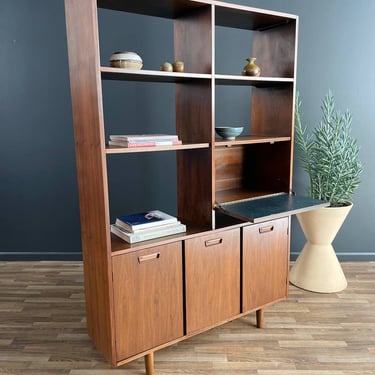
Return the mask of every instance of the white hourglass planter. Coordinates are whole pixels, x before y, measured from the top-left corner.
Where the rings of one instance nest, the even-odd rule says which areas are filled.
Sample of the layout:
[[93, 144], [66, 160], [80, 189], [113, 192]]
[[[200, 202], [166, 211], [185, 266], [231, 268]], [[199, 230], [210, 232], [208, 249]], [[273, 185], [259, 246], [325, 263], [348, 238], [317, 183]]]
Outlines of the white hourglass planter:
[[334, 249], [332, 243], [352, 207], [352, 202], [346, 206], [340, 207], [328, 207], [320, 208], [310, 211], [297, 214], [297, 218], [305, 235], [307, 241], [302, 251], [298, 257], [290, 272], [290, 282], [297, 287], [314, 292], [327, 293], [332, 293], [344, 290], [347, 286], [347, 281]]

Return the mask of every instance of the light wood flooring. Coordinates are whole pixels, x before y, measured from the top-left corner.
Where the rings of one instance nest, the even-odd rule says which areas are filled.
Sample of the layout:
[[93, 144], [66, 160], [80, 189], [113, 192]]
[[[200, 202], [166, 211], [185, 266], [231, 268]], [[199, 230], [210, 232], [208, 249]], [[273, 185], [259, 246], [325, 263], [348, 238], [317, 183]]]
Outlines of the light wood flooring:
[[[266, 327], [262, 329], [255, 328], [255, 313], [155, 353], [155, 375], [183, 374], [188, 375], [252, 375], [336, 375], [375, 374], [375, 263], [342, 263], [349, 284], [346, 290], [337, 294], [318, 294], [300, 290], [291, 286], [289, 299], [265, 310]], [[144, 364], [142, 359], [125, 365], [118, 369], [112, 369], [95, 348], [86, 334], [82, 266], [81, 262], [0, 262], [0, 374], [45, 375], [133, 375], [144, 374]]]

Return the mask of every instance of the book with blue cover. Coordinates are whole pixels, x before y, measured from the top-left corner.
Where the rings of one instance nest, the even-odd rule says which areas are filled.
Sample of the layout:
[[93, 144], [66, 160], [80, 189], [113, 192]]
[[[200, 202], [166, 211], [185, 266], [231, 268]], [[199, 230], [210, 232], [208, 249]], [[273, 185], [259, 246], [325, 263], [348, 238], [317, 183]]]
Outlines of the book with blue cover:
[[177, 218], [159, 210], [150, 211], [128, 215], [118, 216], [115, 223], [116, 225], [121, 227], [128, 231], [133, 232], [147, 228], [169, 224], [178, 222]]

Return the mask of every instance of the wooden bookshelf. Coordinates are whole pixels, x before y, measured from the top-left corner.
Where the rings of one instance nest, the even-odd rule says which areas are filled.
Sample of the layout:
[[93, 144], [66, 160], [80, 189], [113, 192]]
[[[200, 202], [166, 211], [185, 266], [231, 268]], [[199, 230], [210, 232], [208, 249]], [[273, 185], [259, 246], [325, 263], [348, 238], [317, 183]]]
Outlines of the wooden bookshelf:
[[[211, 0], [65, 0], [66, 22], [80, 208], [88, 333], [101, 353], [115, 367], [144, 356], [147, 375], [153, 374], [153, 352], [256, 310], [259, 328], [264, 324], [263, 308], [288, 297], [290, 216], [294, 213], [280, 204], [276, 215], [272, 197], [281, 193], [292, 205], [301, 202], [292, 196], [294, 102], [297, 58], [298, 17], [294, 15]], [[176, 158], [176, 187], [178, 219], [187, 224], [187, 232], [129, 245], [110, 233], [110, 190], [107, 167], [111, 155], [116, 154], [126, 162], [135, 152], [138, 159], [159, 151], [166, 151], [171, 158]], [[136, 82], [172, 85], [175, 90], [175, 106], [169, 109], [175, 113], [175, 131], [183, 145], [131, 149], [108, 146], [105, 134], [110, 134], [111, 124], [104, 121], [102, 81], [114, 81], [126, 88]], [[98, 8], [144, 16], [146, 24], [150, 16], [173, 21], [174, 57], [184, 61], [188, 71], [182, 73], [147, 70], [130, 70], [101, 66], [100, 59]], [[247, 32], [252, 55], [262, 62], [262, 77], [247, 77], [236, 74], [222, 74], [215, 69], [216, 31], [218, 27], [241, 29]], [[218, 86], [225, 90], [230, 87], [249, 87], [250, 117], [243, 136], [231, 142], [215, 136], [215, 91]], [[246, 215], [230, 202], [252, 200], [246, 208]], [[304, 200], [300, 209], [307, 209], [318, 202]], [[275, 275], [265, 283], [264, 277], [270, 266]], [[121, 33], [127, 32], [125, 23], [118, 27]]]

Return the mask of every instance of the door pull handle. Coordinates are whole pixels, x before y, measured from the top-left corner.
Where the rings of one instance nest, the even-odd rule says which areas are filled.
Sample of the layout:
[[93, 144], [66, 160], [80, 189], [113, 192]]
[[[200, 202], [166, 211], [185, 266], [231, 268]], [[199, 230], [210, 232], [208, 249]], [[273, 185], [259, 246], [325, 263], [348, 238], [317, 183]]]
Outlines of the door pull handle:
[[221, 238], [215, 238], [217, 239], [206, 240], [205, 242], [205, 246], [208, 247], [221, 244], [223, 241], [223, 239]]
[[274, 230], [274, 226], [272, 225], [268, 226], [259, 228], [259, 232], [260, 234], [272, 232]]
[[156, 252], [158, 253], [154, 253], [142, 256], [139, 256], [138, 259], [139, 264], [156, 259], [159, 259], [160, 257], [160, 252]]

